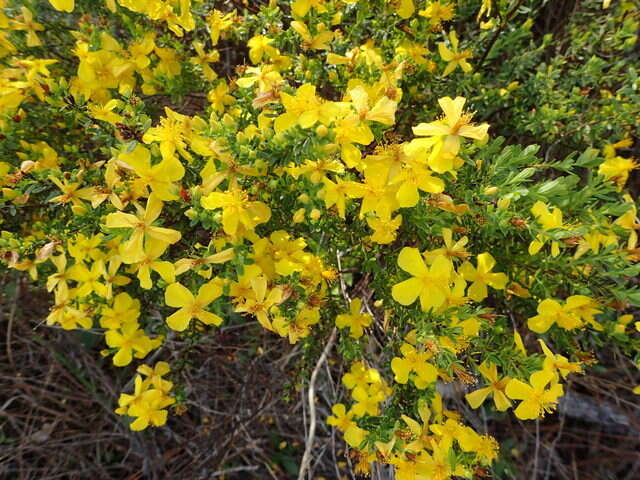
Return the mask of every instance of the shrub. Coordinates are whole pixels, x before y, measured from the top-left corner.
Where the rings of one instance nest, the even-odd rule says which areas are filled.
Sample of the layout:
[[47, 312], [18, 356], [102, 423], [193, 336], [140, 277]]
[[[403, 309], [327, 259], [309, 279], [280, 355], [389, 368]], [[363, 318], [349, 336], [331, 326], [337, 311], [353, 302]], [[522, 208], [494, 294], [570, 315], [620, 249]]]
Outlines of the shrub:
[[272, 336], [303, 344], [308, 365], [321, 365], [330, 353], [344, 369], [344, 398], [325, 421], [339, 430], [352, 451], [356, 471], [368, 473], [372, 463], [393, 465], [398, 479], [470, 477], [491, 468], [498, 455], [497, 441], [466, 424], [464, 411], [450, 411], [441, 385], [460, 385], [469, 406], [533, 421], [555, 410], [570, 375], [588, 374], [600, 350], [614, 348], [638, 365], [640, 338], [633, 313], [640, 304], [636, 204], [626, 186], [636, 165], [638, 110], [638, 17], [631, 2], [591, 2], [577, 13], [553, 17], [544, 2], [529, 0], [491, 2], [312, 0], [245, 2], [107, 0], [103, 3], [70, 0], [4, 1], [0, 21], [1, 86], [0, 247], [4, 264], [46, 284], [53, 302], [46, 324], [69, 329], [92, 329], [104, 333], [104, 354], [118, 367], [138, 366], [130, 390], [122, 393], [115, 413], [128, 417], [132, 431], [165, 425], [170, 409], [184, 409], [184, 395], [167, 360], [182, 361], [181, 353], [162, 351], [168, 335], [209, 342], [219, 326], [253, 321]]

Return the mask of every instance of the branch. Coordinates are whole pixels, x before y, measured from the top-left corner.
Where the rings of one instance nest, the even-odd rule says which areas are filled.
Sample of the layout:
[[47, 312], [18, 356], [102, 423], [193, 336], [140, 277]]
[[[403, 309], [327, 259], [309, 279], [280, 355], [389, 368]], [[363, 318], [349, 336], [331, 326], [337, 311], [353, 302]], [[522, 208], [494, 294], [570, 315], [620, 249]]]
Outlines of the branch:
[[501, 33], [515, 14], [524, 1], [525, 0], [519, 0], [509, 12], [505, 16], [498, 29], [493, 36], [490, 41], [484, 53], [478, 63], [477, 68], [478, 69], [482, 66], [487, 57]]
[[315, 438], [316, 422], [315, 393], [315, 384], [318, 374], [330, 351], [335, 341], [337, 329], [334, 327], [325, 347], [313, 371], [309, 382], [308, 393], [309, 413], [310, 419], [309, 432], [306, 441], [305, 449], [298, 476], [298, 480], [304, 480], [305, 473], [309, 467], [311, 460], [311, 452]]

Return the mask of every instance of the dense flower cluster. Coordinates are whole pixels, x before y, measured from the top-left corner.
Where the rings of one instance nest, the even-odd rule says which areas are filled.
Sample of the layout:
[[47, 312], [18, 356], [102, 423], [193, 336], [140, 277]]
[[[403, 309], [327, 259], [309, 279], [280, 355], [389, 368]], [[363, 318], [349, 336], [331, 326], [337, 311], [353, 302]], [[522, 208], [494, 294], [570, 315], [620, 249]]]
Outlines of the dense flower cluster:
[[[480, 56], [462, 30], [456, 34], [456, 16], [477, 23], [477, 41], [504, 30], [513, 17], [500, 2], [320, 0], [246, 2], [244, 11], [204, 0], [132, 0], [24, 2], [0, 0], [0, 188], [0, 249], [3, 264], [45, 282], [53, 303], [46, 324], [67, 329], [97, 329], [104, 334], [104, 354], [118, 367], [139, 363], [132, 393], [122, 393], [116, 413], [132, 418], [131, 430], [163, 426], [176, 397], [170, 365], [154, 358], [169, 336], [201, 336], [245, 318], [288, 343], [322, 344], [335, 325], [345, 366], [343, 403], [334, 404], [327, 422], [339, 430], [354, 453], [357, 471], [368, 472], [373, 462], [393, 465], [398, 479], [471, 478], [476, 468], [488, 468], [498, 455], [497, 441], [465, 424], [462, 414], [448, 409], [439, 385], [462, 384], [468, 404], [532, 420], [554, 411], [565, 390], [567, 375], [585, 373], [591, 338], [618, 343], [625, 356], [638, 363], [640, 325], [627, 310], [640, 304], [640, 293], [629, 280], [640, 273], [636, 201], [625, 190], [636, 161], [624, 152], [634, 141], [628, 129], [561, 160], [537, 157], [537, 147], [505, 146], [499, 130], [484, 122], [483, 97], [508, 98], [521, 87], [513, 78], [491, 90], [478, 72], [490, 51]], [[513, 21], [512, 34], [529, 35], [530, 23]]]

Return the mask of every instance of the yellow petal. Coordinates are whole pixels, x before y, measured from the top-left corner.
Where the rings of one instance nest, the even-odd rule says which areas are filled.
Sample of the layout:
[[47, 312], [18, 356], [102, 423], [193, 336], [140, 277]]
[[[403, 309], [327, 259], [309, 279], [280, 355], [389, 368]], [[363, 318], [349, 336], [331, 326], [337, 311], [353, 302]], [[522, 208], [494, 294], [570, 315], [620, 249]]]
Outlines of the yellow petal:
[[431, 137], [432, 136], [441, 136], [448, 135], [451, 130], [446, 124], [440, 121], [435, 121], [428, 123], [421, 123], [413, 127], [413, 131], [414, 135], [421, 136]]
[[125, 366], [131, 363], [132, 359], [132, 350], [129, 348], [122, 348], [113, 356], [113, 364], [120, 367]]
[[401, 251], [398, 257], [398, 264], [401, 269], [409, 273], [415, 277], [423, 277], [427, 275], [428, 271], [423, 259], [423, 258], [418, 249], [409, 247], [404, 247]]
[[158, 273], [163, 280], [168, 283], [175, 283], [175, 269], [173, 264], [169, 262], [165, 261], [155, 261], [151, 263], [151, 268]]
[[528, 319], [527, 325], [530, 330], [536, 333], [540, 334], [544, 333], [551, 327], [554, 322], [553, 317], [541, 315], [537, 315]]
[[481, 140], [486, 139], [489, 125], [485, 123], [480, 125], [474, 126], [470, 125], [466, 125], [460, 128], [457, 134], [464, 137], [471, 138], [477, 140]]
[[458, 124], [463, 112], [464, 105], [466, 101], [466, 99], [462, 97], [457, 97], [453, 100], [449, 97], [444, 97], [437, 100], [445, 115], [447, 123], [451, 126]]
[[192, 317], [190, 313], [185, 309], [180, 309], [166, 319], [168, 326], [172, 329], [178, 331], [183, 331], [187, 328]]
[[500, 391], [494, 391], [494, 402], [498, 411], [506, 411], [511, 405], [511, 403], [505, 395], [505, 394]]
[[393, 286], [392, 291], [392, 295], [393, 299], [402, 305], [409, 305], [415, 302], [423, 288], [422, 282], [416, 278], [411, 278]]
[[169, 306], [173, 307], [178, 308], [190, 305], [194, 302], [194, 296], [186, 287], [179, 283], [174, 283], [169, 285], [165, 291], [165, 303]]
[[418, 202], [420, 198], [417, 188], [413, 185], [408, 182], [406, 182], [401, 185], [396, 194], [396, 198], [401, 208], [409, 208], [415, 206]]
[[59, 11], [72, 12], [74, 8], [74, 0], [49, 0], [51, 4], [55, 9]]
[[480, 281], [476, 281], [468, 288], [467, 294], [471, 299], [478, 302], [484, 300], [488, 295], [488, 290], [486, 284]]
[[405, 359], [398, 357], [393, 357], [391, 364], [391, 368], [395, 375], [395, 380], [397, 383], [404, 384], [408, 383], [408, 377], [411, 370], [410, 363]]
[[433, 383], [437, 380], [438, 372], [436, 368], [432, 364], [424, 362], [426, 363], [419, 364], [414, 367], [414, 370], [421, 380], [427, 383]]
[[401, 415], [401, 417], [405, 422], [414, 436], [418, 437], [422, 435], [422, 428], [420, 424], [415, 420], [405, 415]]
[[217, 298], [219, 298], [222, 293], [222, 288], [218, 282], [215, 279], [200, 287], [197, 297], [198, 302], [202, 305], [207, 305]]
[[217, 315], [210, 312], [202, 311], [196, 314], [196, 318], [197, 318], [204, 323], [208, 325], [213, 325], [217, 326], [222, 325], [223, 319]]
[[554, 377], [554, 373], [550, 371], [546, 370], [541, 370], [533, 373], [530, 378], [530, 382], [534, 389], [538, 391], [542, 391], [546, 386]]
[[511, 379], [507, 385], [505, 391], [508, 396], [513, 399], [525, 399], [530, 397], [533, 392], [533, 388], [529, 385], [517, 379]]
[[107, 215], [106, 220], [106, 226], [109, 228], [133, 228], [139, 222], [138, 218], [131, 214], [127, 214], [122, 212], [115, 212]]
[[518, 418], [524, 420], [532, 420], [538, 418], [540, 407], [536, 402], [526, 400], [521, 402], [519, 406], [515, 409], [515, 413]]
[[156, 239], [169, 244], [173, 244], [177, 242], [181, 239], [181, 234], [179, 231], [171, 229], [160, 227], [148, 227], [147, 232], [149, 236]]
[[355, 425], [353, 425], [347, 429], [344, 434], [344, 439], [350, 446], [354, 448], [358, 448], [366, 438], [367, 431]]
[[148, 199], [144, 216], [145, 223], [150, 223], [156, 220], [159, 216], [163, 207], [163, 203], [156, 195], [152, 193]]
[[145, 257], [143, 246], [144, 234], [141, 230], [136, 230], [127, 242], [120, 245], [120, 254], [123, 262], [128, 264], [135, 263], [142, 261]]

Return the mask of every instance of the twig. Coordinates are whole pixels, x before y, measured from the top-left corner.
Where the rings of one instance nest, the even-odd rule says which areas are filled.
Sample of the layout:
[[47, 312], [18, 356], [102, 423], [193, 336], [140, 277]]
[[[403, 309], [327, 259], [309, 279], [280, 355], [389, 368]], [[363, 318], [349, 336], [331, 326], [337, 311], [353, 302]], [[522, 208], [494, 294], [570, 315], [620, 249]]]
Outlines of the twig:
[[20, 278], [16, 282], [16, 287], [13, 302], [9, 313], [7, 329], [6, 338], [6, 351], [9, 362], [12, 367], [15, 366], [11, 344], [12, 342], [12, 329], [17, 307], [18, 300], [20, 295]]
[[306, 445], [299, 472], [298, 480], [304, 480], [305, 475], [311, 461], [311, 452], [315, 438], [316, 422], [315, 393], [315, 384], [318, 374], [330, 351], [335, 341], [337, 329], [334, 327], [325, 347], [313, 371], [309, 382], [308, 391], [309, 413], [309, 433], [306, 441]]
[[565, 421], [566, 417], [565, 412], [560, 412], [560, 423], [557, 434], [554, 439], [551, 443], [548, 449], [549, 451], [549, 460], [545, 472], [544, 480], [548, 480], [550, 478], [551, 468], [551, 464], [553, 460], [555, 452], [555, 448], [558, 442], [562, 436]]
[[346, 290], [346, 285], [344, 281], [344, 279], [341, 272], [342, 272], [341, 259], [342, 252], [338, 251], [336, 253], [339, 279], [340, 283], [341, 291], [344, 298], [349, 305], [351, 301], [348, 294]]
[[535, 446], [534, 459], [532, 479], [537, 479], [538, 475], [537, 471], [538, 469], [538, 461], [540, 441], [539, 418], [536, 418], [535, 423], [536, 427]]
[[235, 467], [216, 471], [210, 474], [210, 478], [226, 475], [232, 473], [243, 471], [253, 471], [257, 470], [260, 466], [252, 465], [247, 466], [243, 466]]

